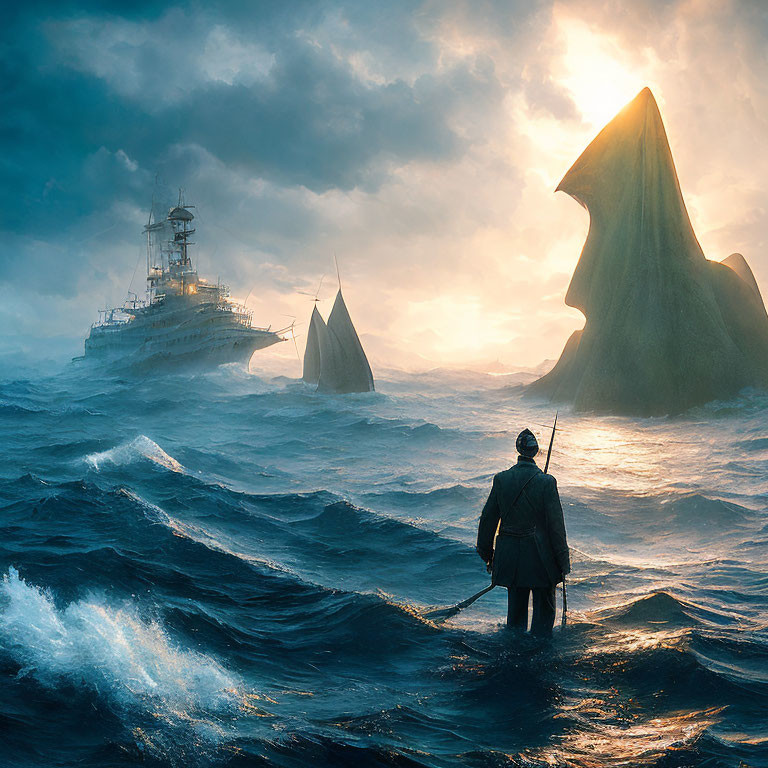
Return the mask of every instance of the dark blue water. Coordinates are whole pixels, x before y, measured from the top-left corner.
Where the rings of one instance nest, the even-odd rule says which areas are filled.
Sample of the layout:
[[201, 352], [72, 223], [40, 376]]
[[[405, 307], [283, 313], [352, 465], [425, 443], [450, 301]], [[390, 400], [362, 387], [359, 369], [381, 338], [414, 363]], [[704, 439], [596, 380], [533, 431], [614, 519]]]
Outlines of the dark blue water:
[[768, 766], [768, 421], [765, 396], [755, 394], [671, 420], [598, 419], [564, 412], [552, 467], [559, 480], [575, 565], [569, 583], [569, 625], [548, 644], [512, 637], [502, 628], [505, 595], [497, 589], [451, 622], [438, 626], [421, 618], [421, 612], [463, 599], [488, 583], [473, 547], [476, 524], [493, 473], [509, 465], [516, 432], [528, 424], [545, 440], [552, 409], [521, 399], [520, 378], [451, 373], [380, 375], [377, 393], [338, 397], [316, 395], [295, 381], [222, 369], [204, 376], [122, 381], [72, 369], [26, 378], [6, 372], [0, 384], [0, 680], [0, 763], [4, 766], [556, 766]]

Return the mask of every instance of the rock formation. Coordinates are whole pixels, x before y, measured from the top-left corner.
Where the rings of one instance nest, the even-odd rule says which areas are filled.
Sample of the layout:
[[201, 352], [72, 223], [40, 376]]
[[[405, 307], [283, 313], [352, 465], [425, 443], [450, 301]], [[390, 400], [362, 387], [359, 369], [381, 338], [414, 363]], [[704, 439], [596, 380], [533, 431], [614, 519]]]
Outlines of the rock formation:
[[530, 386], [530, 392], [573, 403], [577, 409], [636, 415], [673, 414], [710, 400], [735, 396], [743, 387], [768, 385], [768, 318], [758, 286], [744, 257], [735, 253], [720, 263], [706, 260], [694, 233], [684, 203], [662, 119], [650, 89], [644, 89], [595, 138], [557, 186], [589, 210], [590, 230], [564, 301], [586, 316], [585, 328], [572, 334], [553, 370]]

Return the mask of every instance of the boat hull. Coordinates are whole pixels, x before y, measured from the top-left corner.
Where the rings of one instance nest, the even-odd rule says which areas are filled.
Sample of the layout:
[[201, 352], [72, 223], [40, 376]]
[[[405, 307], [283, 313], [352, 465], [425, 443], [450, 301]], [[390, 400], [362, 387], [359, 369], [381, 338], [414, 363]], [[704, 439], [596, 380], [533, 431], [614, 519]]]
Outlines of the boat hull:
[[279, 335], [268, 330], [253, 328], [238, 322], [232, 313], [210, 306], [181, 305], [154, 307], [124, 323], [94, 327], [85, 342], [85, 361], [97, 362], [112, 369], [129, 369], [140, 371], [190, 369], [208, 369], [224, 364], [237, 363], [247, 366], [253, 353], [283, 340]]

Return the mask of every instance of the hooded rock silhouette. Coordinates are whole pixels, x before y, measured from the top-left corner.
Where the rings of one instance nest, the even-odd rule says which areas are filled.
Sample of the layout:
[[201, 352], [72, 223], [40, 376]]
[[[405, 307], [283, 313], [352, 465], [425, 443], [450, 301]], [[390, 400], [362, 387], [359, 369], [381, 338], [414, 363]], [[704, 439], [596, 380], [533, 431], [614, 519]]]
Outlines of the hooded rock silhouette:
[[530, 386], [530, 391], [573, 403], [577, 409], [639, 415], [676, 413], [711, 400], [733, 396], [744, 386], [768, 384], [768, 318], [757, 284], [744, 257], [734, 253], [720, 264], [706, 259], [696, 238], [686, 210], [661, 116], [651, 91], [646, 87], [602, 130], [573, 165], [558, 186], [585, 207], [590, 215], [589, 233], [564, 301], [585, 313], [585, 327], [571, 336], [553, 370]]

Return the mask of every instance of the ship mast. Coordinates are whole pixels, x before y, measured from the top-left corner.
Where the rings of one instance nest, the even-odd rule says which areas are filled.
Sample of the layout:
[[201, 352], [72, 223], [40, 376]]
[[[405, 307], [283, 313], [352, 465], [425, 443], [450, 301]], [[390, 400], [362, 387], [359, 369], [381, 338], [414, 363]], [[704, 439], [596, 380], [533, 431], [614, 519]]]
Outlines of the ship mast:
[[178, 205], [169, 212], [168, 217], [173, 233], [173, 246], [177, 256], [170, 266], [185, 267], [191, 267], [191, 262], [188, 252], [188, 247], [195, 244], [189, 241], [189, 237], [196, 232], [190, 225], [195, 216], [189, 210], [195, 206], [184, 204], [183, 190], [179, 189]]
[[152, 293], [153, 281], [150, 279], [152, 263], [152, 239], [151, 234], [154, 205], [154, 194], [153, 196], [152, 205], [149, 212], [147, 224], [145, 226], [144, 231], [146, 235], [147, 242], [146, 263], [147, 287], [146, 285], [147, 301], [148, 305], [152, 300]]
[[[154, 215], [154, 205], [145, 229], [147, 237], [147, 278], [150, 304], [157, 295], [177, 294], [196, 293], [197, 277], [192, 264], [188, 248], [195, 244], [189, 240], [195, 232], [192, 223], [194, 216], [190, 209], [195, 207], [184, 202], [183, 189], [179, 189], [178, 204], [169, 210], [168, 215], [161, 221], [157, 221]], [[153, 252], [159, 246], [159, 264], [153, 264], [154, 259]], [[160, 244], [156, 243], [157, 239], [163, 240]]]

